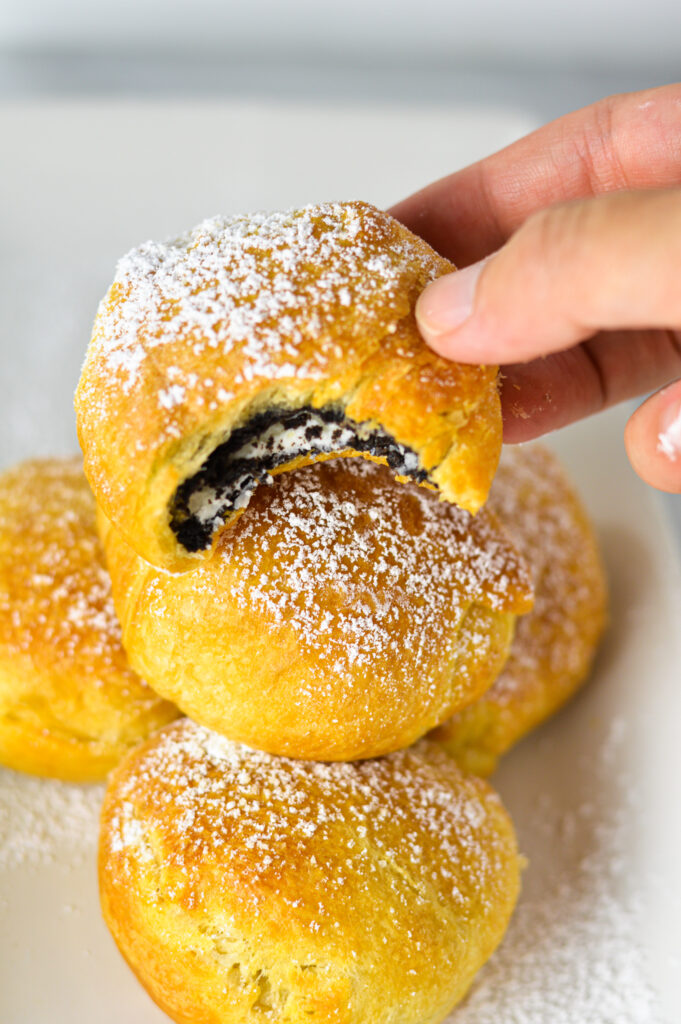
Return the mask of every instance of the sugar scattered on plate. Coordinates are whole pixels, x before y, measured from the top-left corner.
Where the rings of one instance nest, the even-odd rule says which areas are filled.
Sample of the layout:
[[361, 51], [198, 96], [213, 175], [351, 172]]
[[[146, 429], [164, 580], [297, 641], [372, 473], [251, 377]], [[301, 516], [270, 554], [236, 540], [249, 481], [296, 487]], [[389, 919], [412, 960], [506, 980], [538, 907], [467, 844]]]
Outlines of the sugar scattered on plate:
[[[628, 741], [624, 722], [614, 719], [606, 742], [575, 767], [586, 780], [593, 797], [573, 801], [565, 793], [558, 797], [549, 790], [541, 791], [519, 825], [521, 849], [525, 832], [528, 843], [543, 852], [531, 858], [524, 882], [526, 888], [501, 947], [478, 975], [466, 1000], [447, 1019], [445, 1024], [662, 1024], [657, 998], [647, 978], [645, 954], [637, 935], [641, 878], [632, 879], [627, 849], [639, 812], [631, 779], [623, 778], [614, 755], [616, 747]], [[545, 750], [551, 743], [550, 733], [537, 738]], [[543, 875], [538, 884], [533, 884], [535, 871]], [[548, 865], [546, 851], [552, 853]]]
[[[645, 957], [637, 936], [637, 897], [626, 891], [627, 845], [639, 813], [631, 780], [620, 775], [615, 750], [630, 740], [624, 723], [616, 719], [612, 724], [608, 740], [574, 768], [585, 778], [592, 796], [557, 794], [548, 788], [526, 804], [518, 824], [521, 844], [532, 857], [525, 876], [525, 890], [502, 946], [476, 978], [468, 998], [447, 1018], [446, 1024], [647, 1024], [662, 1024], [657, 1002], [646, 976]], [[72, 786], [51, 780], [37, 779], [0, 769], [0, 871], [26, 865], [94, 863], [103, 786]], [[532, 740], [545, 748], [553, 742], [550, 731]], [[550, 862], [536, 854], [529, 847], [552, 851]]]
[[78, 785], [36, 778], [0, 768], [0, 871], [25, 866], [41, 866], [60, 862], [74, 867], [89, 861], [94, 861], [99, 829], [99, 815], [104, 792], [103, 785]]

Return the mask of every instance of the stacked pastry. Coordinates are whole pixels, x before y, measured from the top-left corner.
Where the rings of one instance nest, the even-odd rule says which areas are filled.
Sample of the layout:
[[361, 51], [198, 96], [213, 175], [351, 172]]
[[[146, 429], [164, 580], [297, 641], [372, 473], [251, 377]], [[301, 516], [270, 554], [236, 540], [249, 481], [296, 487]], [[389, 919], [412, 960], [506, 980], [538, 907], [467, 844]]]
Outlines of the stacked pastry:
[[35, 459], [0, 475], [0, 763], [25, 772], [79, 782], [102, 780], [130, 749], [177, 716], [177, 709], [161, 698], [130, 669], [121, 642], [121, 632], [112, 604], [111, 586], [95, 524], [95, 503], [83, 473], [81, 459]]
[[125, 258], [98, 315], [76, 399], [79, 431], [128, 659], [168, 717], [175, 703], [188, 717], [163, 729], [126, 758], [111, 776], [102, 818], [100, 878], [104, 915], [121, 950], [154, 999], [178, 1022], [320, 1021], [422, 1024], [443, 1020], [503, 936], [519, 889], [519, 859], [511, 821], [488, 784], [457, 767], [488, 773], [508, 746], [559, 706], [585, 678], [603, 625], [606, 592], [595, 539], [578, 501], [553, 458], [541, 449], [520, 452], [494, 477], [502, 437], [495, 368], [448, 364], [425, 348], [416, 331], [412, 308], [426, 281], [453, 268], [390, 218], [364, 203], [313, 206], [293, 213], [209, 221], [167, 245], [147, 244]]

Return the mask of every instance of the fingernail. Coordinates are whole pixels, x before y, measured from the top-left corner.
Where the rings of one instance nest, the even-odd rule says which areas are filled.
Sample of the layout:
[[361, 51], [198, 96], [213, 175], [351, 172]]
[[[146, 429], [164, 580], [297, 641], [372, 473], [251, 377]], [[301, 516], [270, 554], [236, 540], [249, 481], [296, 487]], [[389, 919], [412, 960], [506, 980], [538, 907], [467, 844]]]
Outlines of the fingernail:
[[657, 450], [672, 461], [676, 461], [681, 455], [681, 403], [672, 401], [664, 410], [660, 418]]
[[440, 336], [451, 333], [471, 316], [477, 283], [487, 258], [462, 270], [456, 271], [437, 279], [429, 284], [419, 298], [416, 307], [416, 316], [418, 327], [427, 342]]

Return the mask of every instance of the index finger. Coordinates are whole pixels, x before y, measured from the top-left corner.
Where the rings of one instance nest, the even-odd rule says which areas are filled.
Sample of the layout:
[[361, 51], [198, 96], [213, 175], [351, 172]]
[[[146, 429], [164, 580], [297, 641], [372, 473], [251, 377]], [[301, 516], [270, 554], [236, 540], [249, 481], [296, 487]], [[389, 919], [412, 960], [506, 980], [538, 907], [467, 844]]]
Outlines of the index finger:
[[555, 202], [592, 196], [613, 190], [668, 187], [681, 183], [681, 83], [635, 93], [613, 96], [556, 120], [498, 152], [432, 184], [391, 208], [391, 214], [461, 268], [473, 263], [499, 248], [531, 214]]

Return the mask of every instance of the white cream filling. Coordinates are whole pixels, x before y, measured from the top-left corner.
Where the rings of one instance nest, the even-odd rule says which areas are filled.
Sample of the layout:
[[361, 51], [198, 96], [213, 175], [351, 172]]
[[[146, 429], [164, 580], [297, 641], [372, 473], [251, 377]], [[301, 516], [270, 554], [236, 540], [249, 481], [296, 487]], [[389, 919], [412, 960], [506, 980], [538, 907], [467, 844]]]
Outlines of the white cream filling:
[[[301, 454], [327, 454], [357, 447], [357, 439], [367, 441], [376, 430], [368, 423], [350, 424], [327, 421], [311, 411], [305, 422], [291, 427], [275, 422], [258, 436], [249, 440], [231, 455], [230, 461], [252, 462], [254, 467], [272, 455], [284, 456], [281, 465]], [[202, 525], [220, 526], [227, 503], [226, 492], [238, 495], [229, 507], [239, 511], [247, 506], [259, 482], [270, 483], [272, 479], [268, 471], [262, 472], [260, 481], [247, 469], [224, 489], [206, 486], [192, 493], [188, 502], [188, 511]], [[394, 441], [394, 446], [401, 456], [402, 464], [396, 471], [403, 475], [415, 474], [419, 468], [418, 455]], [[313, 438], [307, 435], [311, 426], [318, 432]]]
[[[370, 431], [364, 429], [367, 425], [359, 425], [356, 431], [341, 423], [325, 422], [311, 413], [307, 422], [293, 427], [286, 427], [281, 424], [274, 423], [260, 435], [248, 442], [234, 454], [234, 459], [261, 459], [274, 452], [294, 456], [308, 450], [327, 452], [350, 447], [356, 437], [368, 436]], [[311, 440], [305, 435], [311, 426], [321, 428], [321, 434]]]

